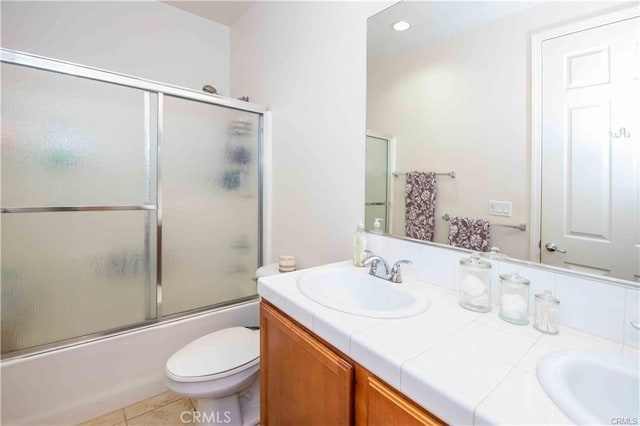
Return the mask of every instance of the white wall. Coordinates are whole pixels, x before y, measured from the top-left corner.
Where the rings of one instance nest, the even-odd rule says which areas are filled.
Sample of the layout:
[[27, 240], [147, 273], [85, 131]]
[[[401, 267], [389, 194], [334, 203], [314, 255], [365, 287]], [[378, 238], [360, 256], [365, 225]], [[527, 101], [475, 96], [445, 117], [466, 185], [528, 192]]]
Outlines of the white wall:
[[[389, 135], [397, 139], [397, 171], [419, 170], [445, 172], [456, 170], [458, 178], [438, 177], [435, 242], [447, 243], [448, 223], [440, 219], [443, 214], [488, 218], [495, 223], [528, 223], [530, 216], [530, 37], [534, 32], [570, 19], [574, 20], [619, 6], [621, 2], [548, 2], [508, 17], [393, 55], [374, 58], [368, 64], [368, 105], [367, 128]], [[511, 257], [529, 259], [529, 233], [507, 228], [493, 226], [491, 242]], [[404, 234], [404, 177], [395, 179], [394, 219], [394, 234]], [[513, 216], [509, 218], [488, 215], [488, 200], [513, 201]]]
[[2, 47], [126, 74], [198, 90], [205, 84], [212, 84], [223, 95], [229, 94], [229, 28], [156, 1], [96, 2], [16, 1], [9, 2], [3, 1], [1, 5], [2, 17], [1, 43]]
[[299, 266], [307, 267], [350, 258], [353, 232], [364, 216], [366, 33], [367, 17], [388, 6], [391, 2], [258, 2], [231, 27], [231, 53], [232, 97], [249, 96], [252, 101], [263, 105], [273, 112], [272, 147], [273, 194], [271, 199], [273, 235], [272, 262], [280, 254], [292, 254], [297, 256]]

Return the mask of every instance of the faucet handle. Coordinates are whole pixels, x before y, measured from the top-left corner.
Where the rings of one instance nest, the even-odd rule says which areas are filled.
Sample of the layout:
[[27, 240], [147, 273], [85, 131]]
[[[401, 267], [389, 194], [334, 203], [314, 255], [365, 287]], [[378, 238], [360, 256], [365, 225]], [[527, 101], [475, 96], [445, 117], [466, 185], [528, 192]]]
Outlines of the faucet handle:
[[401, 270], [400, 268], [402, 264], [412, 264], [413, 262], [409, 260], [402, 259], [395, 262], [392, 268], [391, 267], [390, 280], [391, 281], [395, 283], [402, 283], [402, 279]]
[[400, 266], [403, 264], [407, 264], [409, 265], [413, 263], [411, 260], [407, 260], [403, 259], [401, 260], [397, 260], [399, 261], [395, 262], [392, 268], [392, 271], [399, 271]]
[[365, 252], [368, 252], [369, 256], [366, 257], [363, 261], [363, 266], [370, 266], [369, 274], [374, 275], [376, 275], [377, 271], [378, 264], [381, 259], [380, 257], [376, 255], [372, 252], [368, 250], [365, 250]]

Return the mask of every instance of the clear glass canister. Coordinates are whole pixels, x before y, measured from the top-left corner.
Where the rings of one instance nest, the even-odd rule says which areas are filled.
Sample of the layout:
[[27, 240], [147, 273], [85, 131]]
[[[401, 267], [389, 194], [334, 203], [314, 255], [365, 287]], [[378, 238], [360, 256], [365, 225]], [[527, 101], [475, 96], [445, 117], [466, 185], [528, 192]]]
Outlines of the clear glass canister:
[[470, 258], [465, 258], [460, 260], [460, 267], [458, 276], [459, 302], [460, 306], [473, 311], [480, 312], [487, 312], [491, 310], [491, 264], [485, 260], [481, 260], [479, 253], [473, 253]]
[[500, 275], [501, 282], [499, 292], [500, 309], [499, 314], [500, 318], [507, 322], [519, 325], [525, 325], [529, 324], [528, 314], [529, 296], [529, 287], [530, 281], [516, 273], [509, 273]]
[[546, 290], [544, 293], [535, 295], [535, 315], [534, 328], [546, 334], [558, 334], [559, 330], [557, 321], [558, 317], [559, 300], [552, 295], [550, 291]]

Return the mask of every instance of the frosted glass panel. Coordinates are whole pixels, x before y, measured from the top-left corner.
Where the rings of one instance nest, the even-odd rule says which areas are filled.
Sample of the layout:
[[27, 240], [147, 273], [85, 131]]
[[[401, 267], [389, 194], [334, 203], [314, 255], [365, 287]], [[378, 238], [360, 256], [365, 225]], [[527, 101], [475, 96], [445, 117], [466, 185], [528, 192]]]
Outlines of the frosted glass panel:
[[165, 96], [162, 150], [163, 236], [163, 315], [171, 314], [256, 294], [255, 271], [258, 265], [258, 148], [259, 115]]
[[[155, 212], [137, 211], [110, 212], [28, 213], [2, 215], [2, 260], [1, 303], [2, 353], [17, 350], [140, 322], [155, 316]], [[145, 224], [147, 220], [151, 229], [150, 245], [145, 249]]]
[[370, 231], [373, 227], [373, 220], [380, 217], [383, 221], [382, 226], [383, 231], [388, 229], [387, 216], [387, 209], [388, 197], [387, 193], [388, 171], [388, 140], [367, 136], [366, 141], [366, 162], [365, 185], [365, 229]]
[[[87, 205], [132, 205], [143, 204], [155, 197], [155, 193], [144, 194], [149, 187], [146, 176], [154, 174], [154, 170], [145, 167], [145, 157], [155, 158], [155, 132], [157, 116], [150, 105], [155, 105], [156, 97], [141, 90], [15, 65], [2, 63], [2, 116], [2, 207], [17, 207]], [[149, 100], [145, 111], [145, 98]]]
[[387, 172], [387, 140], [367, 136], [366, 143], [366, 171], [365, 200], [367, 203], [374, 202], [386, 202], [387, 198], [387, 181], [388, 177]]
[[[1, 247], [1, 332], [3, 356], [20, 350], [37, 351], [39, 346], [141, 324], [172, 314], [228, 302], [256, 295], [255, 273], [259, 254], [259, 165], [260, 115], [168, 95], [110, 83], [111, 75], [93, 70], [90, 75], [100, 81], [2, 62], [0, 174], [2, 184]], [[162, 269], [162, 301], [158, 312], [156, 288], [158, 266]], [[158, 213], [162, 213], [162, 256], [158, 256]], [[95, 206], [99, 208], [62, 212], [54, 207]], [[160, 210], [136, 210], [141, 205], [156, 205]], [[71, 75], [77, 67], [64, 65]]]

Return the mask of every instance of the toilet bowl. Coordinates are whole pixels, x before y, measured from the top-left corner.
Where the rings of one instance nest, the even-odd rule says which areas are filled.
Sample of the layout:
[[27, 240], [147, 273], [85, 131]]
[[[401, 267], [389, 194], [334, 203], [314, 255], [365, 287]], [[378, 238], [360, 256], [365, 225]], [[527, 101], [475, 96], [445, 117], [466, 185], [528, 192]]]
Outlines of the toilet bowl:
[[166, 364], [166, 384], [170, 390], [180, 396], [197, 399], [196, 411], [190, 415], [183, 414], [183, 421], [193, 421], [197, 424], [222, 424], [234, 426], [252, 426], [259, 423], [259, 365], [260, 335], [259, 330], [242, 327], [232, 327], [208, 334], [186, 345], [169, 358]]

